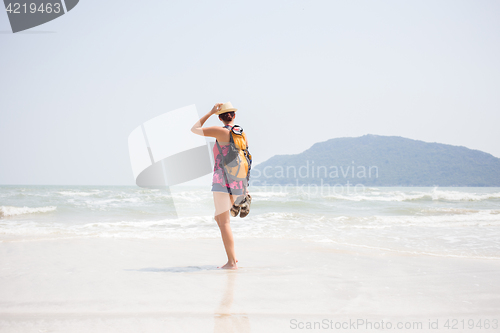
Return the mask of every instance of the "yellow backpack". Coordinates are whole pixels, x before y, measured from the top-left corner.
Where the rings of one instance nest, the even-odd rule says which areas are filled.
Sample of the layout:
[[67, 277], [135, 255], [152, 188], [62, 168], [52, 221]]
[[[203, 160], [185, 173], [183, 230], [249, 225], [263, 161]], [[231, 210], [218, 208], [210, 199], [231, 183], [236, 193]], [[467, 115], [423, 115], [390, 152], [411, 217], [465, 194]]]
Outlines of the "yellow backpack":
[[246, 135], [243, 131], [243, 129], [238, 125], [231, 126], [226, 124], [225, 128], [229, 129], [231, 133], [230, 140], [229, 150], [226, 156], [222, 155], [222, 150], [218, 142], [216, 142], [221, 157], [221, 167], [224, 171], [227, 183], [234, 181], [244, 181], [244, 187], [248, 185], [252, 160], [252, 156], [248, 150]]

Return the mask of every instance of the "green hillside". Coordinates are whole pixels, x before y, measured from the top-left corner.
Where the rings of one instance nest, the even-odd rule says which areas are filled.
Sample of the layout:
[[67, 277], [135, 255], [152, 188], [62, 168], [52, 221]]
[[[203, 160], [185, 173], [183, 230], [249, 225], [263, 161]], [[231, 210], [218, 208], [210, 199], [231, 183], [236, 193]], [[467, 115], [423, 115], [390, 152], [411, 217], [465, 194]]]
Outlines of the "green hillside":
[[251, 185], [280, 184], [327, 184], [331, 185], [351, 183], [372, 186], [500, 186], [500, 159], [481, 151], [469, 149], [465, 147], [427, 142], [392, 136], [365, 135], [357, 138], [337, 138], [315, 144], [304, 152], [293, 155], [277, 155], [253, 167], [251, 175]]

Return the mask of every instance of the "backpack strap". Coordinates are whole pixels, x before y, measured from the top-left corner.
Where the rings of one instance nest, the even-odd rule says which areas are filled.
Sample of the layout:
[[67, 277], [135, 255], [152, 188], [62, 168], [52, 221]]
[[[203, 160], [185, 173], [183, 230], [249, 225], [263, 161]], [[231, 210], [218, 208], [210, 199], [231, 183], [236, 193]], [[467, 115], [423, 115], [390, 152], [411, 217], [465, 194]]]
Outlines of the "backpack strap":
[[[221, 164], [223, 165], [220, 165], [226, 184], [230, 185], [224, 168], [223, 156], [224, 157], [222, 150], [218, 142], [218, 140], [216, 140], [216, 144], [218, 148], [220, 156], [221, 156]], [[233, 127], [229, 125], [225, 125], [222, 127], [227, 129], [231, 132]], [[229, 190], [229, 194], [232, 195], [232, 192], [230, 187], [227, 189]], [[230, 134], [230, 143], [232, 140], [232, 134]]]
[[[217, 140], [216, 139], [216, 144], [218, 148], [220, 156], [221, 156], [221, 163], [220, 167], [222, 170], [223, 175], [226, 183], [229, 186], [229, 182], [224, 168], [224, 164], [223, 160], [222, 160], [224, 156], [222, 150], [222, 149], [219, 144]], [[232, 192], [230, 186], [229, 188], [228, 186], [229, 192], [229, 194], [232, 195]]]

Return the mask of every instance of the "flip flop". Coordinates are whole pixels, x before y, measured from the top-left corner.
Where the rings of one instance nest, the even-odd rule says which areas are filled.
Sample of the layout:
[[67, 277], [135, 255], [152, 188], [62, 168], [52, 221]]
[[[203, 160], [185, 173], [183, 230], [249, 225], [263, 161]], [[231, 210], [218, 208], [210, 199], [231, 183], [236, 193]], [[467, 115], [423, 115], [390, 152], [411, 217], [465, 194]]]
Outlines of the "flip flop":
[[231, 215], [234, 217], [235, 217], [239, 214], [240, 210], [240, 206], [234, 205], [233, 205], [230, 210]]
[[233, 205], [230, 210], [231, 215], [234, 217], [235, 217], [240, 213], [241, 203], [245, 201], [246, 197], [242, 195], [238, 197], [237, 197]]
[[246, 217], [249, 213], [250, 211], [250, 207], [252, 199], [251, 195], [249, 194], [248, 193], [244, 201], [240, 204], [241, 208], [240, 213], [240, 217], [242, 218]]

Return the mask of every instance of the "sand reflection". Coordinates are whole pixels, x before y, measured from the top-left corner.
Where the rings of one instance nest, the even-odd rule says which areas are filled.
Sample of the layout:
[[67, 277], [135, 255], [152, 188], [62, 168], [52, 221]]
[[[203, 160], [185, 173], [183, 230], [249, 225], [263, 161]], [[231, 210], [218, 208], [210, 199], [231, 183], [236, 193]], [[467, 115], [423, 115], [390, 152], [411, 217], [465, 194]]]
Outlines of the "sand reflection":
[[234, 297], [234, 292], [238, 271], [232, 271], [228, 270], [226, 276], [226, 286], [219, 305], [214, 314], [214, 332], [219, 333], [234, 332], [243, 333], [250, 332], [250, 323], [248, 317], [245, 313], [235, 313], [232, 308]]

